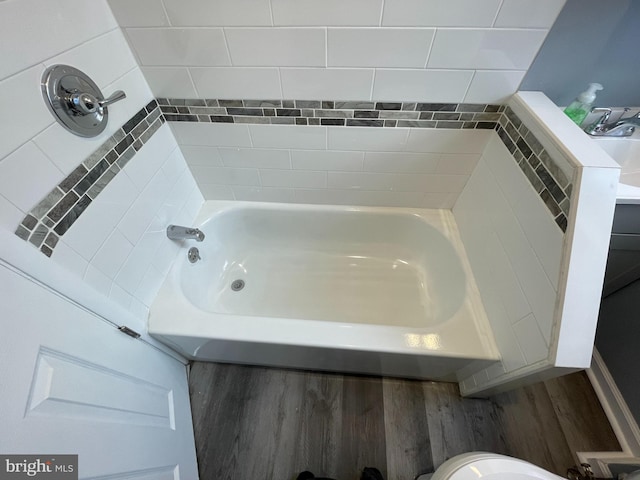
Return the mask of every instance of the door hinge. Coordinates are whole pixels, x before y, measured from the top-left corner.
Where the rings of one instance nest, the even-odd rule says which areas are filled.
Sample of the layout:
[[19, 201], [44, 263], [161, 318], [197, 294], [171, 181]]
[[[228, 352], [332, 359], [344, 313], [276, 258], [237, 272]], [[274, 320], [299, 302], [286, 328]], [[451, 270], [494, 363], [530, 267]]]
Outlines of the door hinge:
[[118, 330], [132, 337], [137, 339], [138, 338], [141, 336], [139, 333], [123, 325], [123, 326], [118, 327]]

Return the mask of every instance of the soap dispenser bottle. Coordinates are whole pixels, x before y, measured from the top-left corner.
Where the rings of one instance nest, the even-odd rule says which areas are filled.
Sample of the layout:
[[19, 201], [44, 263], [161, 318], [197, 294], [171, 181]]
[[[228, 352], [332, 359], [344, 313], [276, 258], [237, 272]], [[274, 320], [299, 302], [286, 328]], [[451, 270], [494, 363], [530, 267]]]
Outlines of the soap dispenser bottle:
[[570, 105], [565, 108], [564, 113], [570, 118], [579, 126], [585, 119], [587, 115], [588, 115], [595, 100], [597, 91], [603, 90], [603, 86], [598, 83], [590, 83], [588, 89], [580, 94]]

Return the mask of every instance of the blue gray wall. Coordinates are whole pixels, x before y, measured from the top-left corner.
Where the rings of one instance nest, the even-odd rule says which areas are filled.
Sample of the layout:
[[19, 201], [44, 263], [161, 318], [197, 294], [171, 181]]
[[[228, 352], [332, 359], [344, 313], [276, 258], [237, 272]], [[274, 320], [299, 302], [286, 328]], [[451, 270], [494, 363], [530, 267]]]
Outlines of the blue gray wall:
[[606, 88], [598, 93], [596, 106], [640, 106], [640, 0], [568, 0], [547, 37], [537, 57], [524, 79], [520, 90], [541, 90], [559, 106], [567, 106], [591, 81], [600, 83]]

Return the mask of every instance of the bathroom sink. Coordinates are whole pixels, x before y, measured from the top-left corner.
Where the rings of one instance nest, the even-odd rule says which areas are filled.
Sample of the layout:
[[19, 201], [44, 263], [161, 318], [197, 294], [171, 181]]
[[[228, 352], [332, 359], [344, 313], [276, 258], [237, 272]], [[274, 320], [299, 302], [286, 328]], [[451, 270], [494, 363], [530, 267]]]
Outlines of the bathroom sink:
[[603, 290], [603, 298], [621, 289], [640, 278], [640, 203], [640, 139], [632, 138], [601, 138], [595, 139], [606, 153], [621, 166], [621, 170], [616, 197], [616, 207], [615, 211]]
[[621, 171], [620, 180], [617, 193], [617, 203], [636, 203], [640, 204], [640, 138], [597, 138], [596, 140], [602, 149], [621, 166]]

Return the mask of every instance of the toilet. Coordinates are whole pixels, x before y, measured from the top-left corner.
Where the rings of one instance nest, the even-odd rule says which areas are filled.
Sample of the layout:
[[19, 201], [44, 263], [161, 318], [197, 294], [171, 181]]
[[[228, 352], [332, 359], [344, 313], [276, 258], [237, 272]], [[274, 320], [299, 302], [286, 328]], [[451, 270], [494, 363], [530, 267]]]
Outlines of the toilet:
[[504, 455], [482, 452], [472, 452], [455, 456], [445, 462], [433, 473], [421, 475], [415, 480], [477, 480], [481, 479], [488, 480], [566, 480], [566, 479], [525, 461]]

